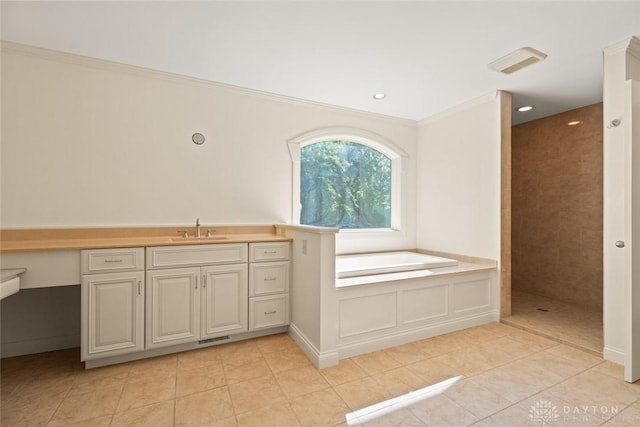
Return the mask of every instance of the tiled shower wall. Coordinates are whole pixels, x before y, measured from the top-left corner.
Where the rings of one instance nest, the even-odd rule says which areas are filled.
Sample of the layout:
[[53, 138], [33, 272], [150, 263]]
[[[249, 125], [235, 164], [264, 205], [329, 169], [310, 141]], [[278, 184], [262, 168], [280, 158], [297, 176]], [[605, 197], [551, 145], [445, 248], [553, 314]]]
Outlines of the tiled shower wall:
[[[600, 103], [515, 126], [512, 130], [512, 290], [523, 291], [584, 305], [602, 308], [603, 293], [602, 270], [602, 215], [603, 191], [602, 103]], [[580, 125], [568, 126], [570, 121], [582, 121]]]

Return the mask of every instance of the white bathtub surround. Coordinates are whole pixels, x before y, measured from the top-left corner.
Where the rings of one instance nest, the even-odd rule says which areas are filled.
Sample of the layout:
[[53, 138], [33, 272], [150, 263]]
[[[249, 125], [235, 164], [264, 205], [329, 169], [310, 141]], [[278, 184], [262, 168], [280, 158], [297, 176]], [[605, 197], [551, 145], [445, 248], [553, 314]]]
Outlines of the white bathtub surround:
[[458, 259], [458, 266], [339, 279], [335, 279], [335, 230], [296, 226], [282, 226], [281, 231], [294, 240], [292, 251], [292, 315], [289, 333], [303, 349], [315, 365], [321, 368], [332, 366], [342, 359], [490, 322], [499, 320], [499, 300], [496, 263], [468, 258]]
[[399, 251], [395, 252], [383, 252], [367, 254], [340, 255], [336, 257], [336, 278], [341, 278], [365, 276], [427, 269], [434, 268], [455, 266], [459, 263], [455, 260], [407, 251]]

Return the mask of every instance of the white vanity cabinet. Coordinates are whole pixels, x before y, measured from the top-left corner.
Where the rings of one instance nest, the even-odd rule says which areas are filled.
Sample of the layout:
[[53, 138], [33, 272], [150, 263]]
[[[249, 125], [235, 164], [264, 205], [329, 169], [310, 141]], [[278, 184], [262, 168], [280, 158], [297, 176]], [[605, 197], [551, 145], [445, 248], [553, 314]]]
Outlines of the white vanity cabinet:
[[144, 350], [144, 311], [145, 307], [144, 262], [144, 248], [124, 248], [122, 249], [88, 250], [81, 251], [81, 306], [81, 360], [88, 360], [136, 352]]
[[249, 248], [250, 259], [249, 270], [249, 330], [257, 330], [287, 325], [289, 324], [289, 277], [290, 273], [289, 252], [289, 242], [268, 242], [266, 243], [250, 243]]
[[161, 347], [219, 337], [248, 331], [248, 282], [247, 277], [248, 245], [244, 243], [161, 247], [147, 247], [147, 290], [146, 343], [147, 348]]

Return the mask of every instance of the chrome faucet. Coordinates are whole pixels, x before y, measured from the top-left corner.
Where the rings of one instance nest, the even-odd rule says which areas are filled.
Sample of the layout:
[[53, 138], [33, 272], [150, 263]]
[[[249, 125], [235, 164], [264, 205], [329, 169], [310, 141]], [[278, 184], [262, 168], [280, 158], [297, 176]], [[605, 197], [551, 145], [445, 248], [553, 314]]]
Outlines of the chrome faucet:
[[199, 218], [197, 218], [196, 221], [196, 237], [199, 238], [201, 237], [200, 226], [201, 228]]

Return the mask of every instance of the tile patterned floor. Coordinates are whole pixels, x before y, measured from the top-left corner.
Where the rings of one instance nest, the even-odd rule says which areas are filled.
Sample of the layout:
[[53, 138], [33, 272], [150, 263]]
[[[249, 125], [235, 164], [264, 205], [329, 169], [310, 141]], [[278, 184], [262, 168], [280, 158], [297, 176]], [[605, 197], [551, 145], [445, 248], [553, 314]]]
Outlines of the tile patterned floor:
[[589, 353], [504, 324], [493, 323], [341, 361], [337, 367], [316, 370], [290, 338], [283, 334], [90, 370], [82, 370], [77, 349], [4, 359], [1, 365], [1, 426], [8, 426], [215, 426], [347, 426], [345, 415], [357, 410], [460, 375], [460, 380], [443, 392], [367, 421], [365, 426], [598, 426], [640, 426], [640, 385], [622, 381], [622, 368]]
[[[512, 295], [512, 315], [503, 321], [507, 324], [525, 329], [533, 332], [591, 352], [597, 355], [602, 355], [603, 347], [603, 315], [602, 310], [578, 305], [527, 293], [514, 291]], [[537, 310], [540, 308], [548, 311]]]

